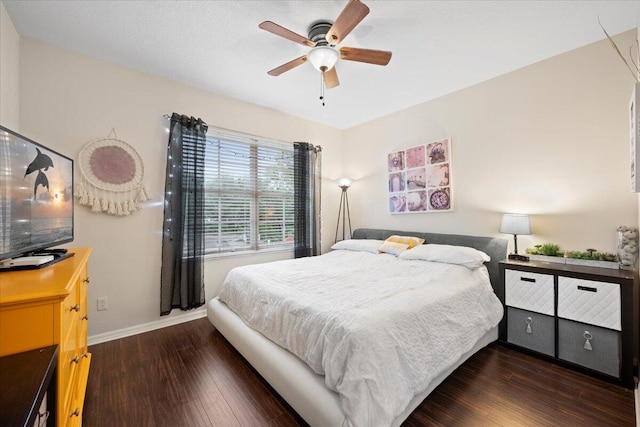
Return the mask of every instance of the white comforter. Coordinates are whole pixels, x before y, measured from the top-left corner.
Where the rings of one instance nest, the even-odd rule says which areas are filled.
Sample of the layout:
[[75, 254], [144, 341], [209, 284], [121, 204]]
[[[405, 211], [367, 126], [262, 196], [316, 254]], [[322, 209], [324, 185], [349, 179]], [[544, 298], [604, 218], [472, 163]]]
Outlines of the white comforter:
[[457, 265], [399, 259], [392, 255], [338, 250], [321, 256], [239, 267], [229, 272], [219, 297], [251, 327], [296, 355], [310, 366], [316, 373], [324, 375], [326, 386], [339, 394], [341, 405], [352, 427], [388, 426], [407, 406], [414, 396], [424, 391], [432, 379], [454, 363], [490, 329], [496, 326], [502, 317], [502, 306], [491, 287], [486, 269], [471, 270]]

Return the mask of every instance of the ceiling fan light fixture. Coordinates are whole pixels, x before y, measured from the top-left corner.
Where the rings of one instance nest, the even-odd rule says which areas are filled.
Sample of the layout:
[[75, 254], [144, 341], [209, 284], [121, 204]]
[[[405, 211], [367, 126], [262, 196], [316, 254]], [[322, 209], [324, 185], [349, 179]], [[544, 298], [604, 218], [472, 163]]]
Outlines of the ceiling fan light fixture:
[[316, 70], [323, 72], [329, 70], [333, 68], [339, 58], [339, 54], [338, 51], [331, 47], [327, 46], [318, 46], [311, 49], [307, 55], [308, 59]]

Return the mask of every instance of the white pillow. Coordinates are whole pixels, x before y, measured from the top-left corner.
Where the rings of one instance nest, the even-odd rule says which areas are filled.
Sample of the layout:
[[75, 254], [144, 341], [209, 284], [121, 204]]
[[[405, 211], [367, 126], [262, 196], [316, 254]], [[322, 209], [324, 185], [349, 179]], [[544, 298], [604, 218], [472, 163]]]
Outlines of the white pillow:
[[382, 240], [368, 239], [348, 239], [336, 243], [330, 248], [336, 250], [341, 250], [362, 251], [377, 254], [379, 249], [383, 242]]
[[470, 269], [475, 269], [480, 267], [486, 262], [490, 261], [490, 257], [484, 252], [468, 247], [447, 245], [431, 244], [424, 244], [402, 252], [399, 256], [400, 259], [411, 260], [421, 260], [462, 265]]

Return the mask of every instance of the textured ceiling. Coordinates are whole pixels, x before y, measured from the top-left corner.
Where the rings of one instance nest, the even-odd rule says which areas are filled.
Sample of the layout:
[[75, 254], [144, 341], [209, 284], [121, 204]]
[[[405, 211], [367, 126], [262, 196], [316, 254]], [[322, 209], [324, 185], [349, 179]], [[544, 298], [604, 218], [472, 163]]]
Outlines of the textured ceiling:
[[640, 15], [640, 1], [387, 1], [363, 0], [372, 11], [340, 45], [393, 51], [393, 57], [386, 67], [339, 60], [336, 66], [341, 85], [326, 92], [326, 107], [319, 102], [321, 76], [308, 62], [278, 77], [267, 76], [267, 71], [306, 53], [309, 49], [259, 29], [257, 24], [269, 19], [305, 37], [309, 25], [316, 20], [336, 20], [347, 0], [307, 1], [4, 1], [5, 6], [18, 32], [21, 36], [260, 105], [337, 128], [344, 129], [407, 108], [604, 38], [597, 21], [598, 16], [609, 33], [615, 34], [637, 27]]

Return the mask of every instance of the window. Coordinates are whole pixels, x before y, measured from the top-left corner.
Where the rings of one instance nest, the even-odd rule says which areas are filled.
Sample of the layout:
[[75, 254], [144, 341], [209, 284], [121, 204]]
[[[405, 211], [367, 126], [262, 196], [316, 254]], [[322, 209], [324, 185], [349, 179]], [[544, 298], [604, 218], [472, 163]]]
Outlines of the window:
[[293, 147], [282, 144], [212, 134], [207, 136], [207, 145], [205, 155], [205, 252], [209, 254], [250, 251], [270, 249], [293, 249], [294, 232]]

